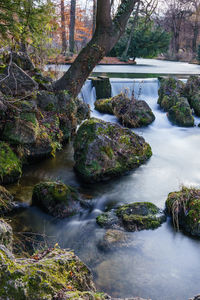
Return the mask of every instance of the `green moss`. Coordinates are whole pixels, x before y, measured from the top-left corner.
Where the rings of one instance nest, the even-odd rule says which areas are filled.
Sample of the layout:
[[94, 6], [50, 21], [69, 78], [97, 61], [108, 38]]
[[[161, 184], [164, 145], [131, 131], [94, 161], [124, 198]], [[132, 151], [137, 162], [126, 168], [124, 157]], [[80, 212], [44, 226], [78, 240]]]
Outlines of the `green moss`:
[[38, 126], [38, 123], [35, 113], [26, 112], [22, 112], [20, 115], [20, 117], [23, 121], [24, 120], [28, 122], [31, 122], [33, 125]]
[[5, 142], [0, 142], [0, 183], [9, 183], [17, 181], [20, 177], [22, 173], [21, 164], [20, 160], [17, 157], [8, 145], [9, 144], [3, 143]]

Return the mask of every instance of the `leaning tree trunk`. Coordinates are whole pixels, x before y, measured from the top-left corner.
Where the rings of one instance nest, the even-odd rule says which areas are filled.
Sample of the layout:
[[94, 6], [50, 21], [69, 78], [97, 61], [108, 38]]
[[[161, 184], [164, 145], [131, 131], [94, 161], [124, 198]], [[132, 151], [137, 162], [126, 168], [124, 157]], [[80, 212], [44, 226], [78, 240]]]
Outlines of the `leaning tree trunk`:
[[71, 0], [70, 16], [70, 20], [69, 35], [69, 47], [70, 53], [73, 53], [74, 51], [74, 41], [75, 25], [76, 8], [76, 0]]
[[139, 0], [122, 0], [117, 12], [113, 20], [112, 21], [111, 14], [111, 5], [110, 0], [97, 0], [97, 4], [96, 27], [95, 32], [90, 42], [82, 50], [74, 62], [66, 73], [57, 81], [53, 83], [54, 90], [68, 90], [72, 97], [76, 97], [80, 91], [85, 81], [99, 61], [112, 49], [124, 31], [128, 20], [132, 12], [135, 5]]
[[61, 29], [62, 45], [62, 52], [65, 53], [67, 49], [66, 33], [65, 18], [65, 11], [64, 0], [61, 0]]

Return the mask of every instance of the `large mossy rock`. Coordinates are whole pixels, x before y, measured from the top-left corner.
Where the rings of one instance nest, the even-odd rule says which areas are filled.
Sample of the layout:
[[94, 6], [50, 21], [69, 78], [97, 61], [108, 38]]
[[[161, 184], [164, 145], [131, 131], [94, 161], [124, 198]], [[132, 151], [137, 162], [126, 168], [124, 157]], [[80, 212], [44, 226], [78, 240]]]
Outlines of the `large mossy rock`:
[[190, 127], [194, 126], [194, 119], [192, 115], [192, 111], [191, 110], [188, 102], [186, 98], [182, 98], [182, 96], [177, 103], [169, 109], [168, 113], [168, 117], [171, 122], [176, 125], [184, 127]]
[[22, 112], [19, 116], [15, 117], [12, 119], [7, 121], [4, 128], [3, 135], [3, 139], [7, 141], [11, 144], [31, 144], [35, 143], [39, 132], [39, 124], [37, 120], [36, 115], [34, 112]]
[[[10, 250], [12, 250], [13, 238], [13, 232], [11, 226], [2, 219], [0, 219], [0, 245], [3, 245]], [[0, 292], [0, 296], [2, 296], [1, 294]]]
[[172, 123], [179, 126], [186, 127], [190, 127], [194, 126], [194, 119], [192, 115], [192, 111], [189, 104], [188, 100], [185, 97], [185, 86], [183, 82], [173, 77], [170, 77], [165, 79], [163, 77], [160, 81], [160, 87], [158, 93], [159, 94], [158, 103], [159, 104], [161, 108], [168, 112], [167, 116]]
[[96, 97], [97, 99], [101, 99], [110, 98], [111, 96], [111, 86], [109, 78], [105, 76], [100, 76], [98, 77], [90, 79], [92, 80], [92, 84], [95, 88], [96, 92]]
[[3, 142], [0, 141], [0, 184], [6, 184], [15, 182], [21, 177], [22, 171], [21, 166], [21, 162], [15, 154], [11, 149], [7, 143]]
[[184, 90], [184, 92], [185, 98], [186, 96], [190, 103], [191, 101], [196, 94], [200, 92], [200, 77], [195, 75], [193, 75], [189, 77], [186, 84]]
[[71, 216], [77, 213], [80, 209], [80, 205], [78, 199], [78, 194], [75, 189], [60, 182], [41, 182], [34, 187], [33, 191], [32, 200], [32, 204], [39, 207], [46, 212], [56, 217], [62, 218]]
[[166, 201], [166, 205], [167, 211], [172, 217], [174, 225], [177, 229], [181, 228], [192, 235], [196, 236], [200, 236], [200, 189], [182, 187], [182, 190], [175, 192], [170, 193]]
[[45, 250], [36, 254], [32, 258], [26, 259], [14, 259], [11, 254], [3, 249], [0, 248], [0, 291], [1, 299], [24, 300], [32, 300], [69, 299], [105, 299], [108, 297], [101, 293], [97, 293], [93, 282], [91, 272], [79, 259], [73, 252], [56, 248]]
[[165, 215], [158, 207], [153, 204], [149, 202], [138, 202], [134, 203], [120, 206], [119, 208], [102, 214], [97, 217], [97, 223], [102, 227], [109, 228], [113, 228], [122, 227], [128, 231], [137, 231], [147, 229], [154, 229], [160, 226], [166, 219]]
[[120, 123], [124, 126], [135, 128], [143, 126], [146, 126], [152, 123], [155, 119], [155, 117], [151, 109], [147, 103], [145, 101], [141, 100], [130, 99], [126, 97], [123, 98], [125, 99], [118, 99], [115, 103], [113, 111], [115, 116], [119, 119]]
[[92, 182], [111, 179], [110, 178], [121, 175], [126, 172], [138, 167], [152, 156], [151, 148], [148, 143], [145, 142], [144, 138], [137, 135], [130, 130], [113, 123], [103, 121], [98, 119], [93, 118], [86, 121], [79, 127], [74, 143], [74, 149], [75, 169], [80, 176], [87, 182]]
[[174, 105], [174, 98], [184, 96], [184, 90], [185, 86], [183, 82], [174, 77], [169, 77], [167, 78], [161, 78], [159, 79], [160, 83], [160, 86], [158, 92], [159, 96], [158, 100], [158, 104], [166, 111], [168, 111], [170, 107]]
[[0, 76], [0, 81], [1, 79], [0, 86], [0, 90], [3, 94], [13, 96], [20, 96], [25, 95], [34, 91], [38, 88], [38, 84], [26, 73], [19, 67], [14, 63], [13, 62], [10, 66], [6, 67], [4, 71]]

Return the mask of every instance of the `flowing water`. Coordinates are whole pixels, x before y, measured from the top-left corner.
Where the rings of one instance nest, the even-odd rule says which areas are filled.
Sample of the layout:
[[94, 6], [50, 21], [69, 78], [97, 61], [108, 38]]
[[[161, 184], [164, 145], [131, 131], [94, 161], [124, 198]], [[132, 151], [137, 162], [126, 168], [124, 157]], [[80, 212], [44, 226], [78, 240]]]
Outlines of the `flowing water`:
[[[46, 234], [47, 238], [55, 240], [62, 247], [74, 249], [76, 254], [91, 268], [98, 289], [116, 297], [124, 297], [139, 296], [156, 300], [185, 300], [200, 292], [200, 240], [188, 236], [181, 232], [175, 232], [169, 220], [156, 230], [152, 230], [130, 233], [131, 247], [116, 249], [110, 252], [103, 252], [98, 246], [106, 230], [97, 226], [95, 220], [96, 216], [107, 208], [120, 204], [138, 201], [150, 201], [162, 208], [169, 192], [179, 189], [182, 184], [200, 187], [200, 161], [199, 157], [200, 141], [200, 127], [184, 128], [173, 126], [168, 120], [165, 113], [160, 110], [157, 104], [158, 92], [158, 83], [157, 79], [134, 80], [130, 79], [112, 79], [112, 92], [114, 96], [125, 89], [130, 94], [134, 88], [136, 98], [147, 101], [156, 116], [156, 120], [148, 127], [135, 130], [138, 134], [142, 135], [152, 148], [153, 155], [147, 163], [127, 175], [105, 183], [91, 184], [84, 184], [77, 179], [73, 169], [73, 150], [72, 145], [68, 145], [54, 158], [46, 160], [28, 168], [25, 172], [18, 186], [10, 187], [22, 201], [30, 202], [33, 185], [42, 180], [54, 179], [61, 179], [64, 183], [74, 185], [90, 199], [91, 207], [80, 215], [70, 219], [56, 220], [37, 209], [32, 207], [15, 216], [15, 221], [18, 225], [17, 230], [30, 230]], [[117, 122], [114, 116], [99, 113], [94, 110], [95, 90], [91, 87], [91, 82], [87, 81], [81, 92], [82, 99], [91, 105], [92, 115], [107, 121]], [[196, 125], [200, 122], [197, 118]]]

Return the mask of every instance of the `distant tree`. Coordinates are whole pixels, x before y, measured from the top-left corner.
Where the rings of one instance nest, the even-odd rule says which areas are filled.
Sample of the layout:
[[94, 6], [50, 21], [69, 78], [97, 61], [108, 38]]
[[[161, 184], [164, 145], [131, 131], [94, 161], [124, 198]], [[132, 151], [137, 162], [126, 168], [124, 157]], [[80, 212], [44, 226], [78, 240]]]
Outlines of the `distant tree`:
[[69, 49], [70, 53], [73, 53], [74, 51], [74, 44], [75, 46], [74, 42], [75, 28], [76, 6], [76, 0], [71, 0], [70, 18], [69, 37]]
[[60, 6], [61, 10], [61, 31], [62, 47], [62, 52], [65, 53], [67, 49], [67, 45], [66, 30], [65, 15], [65, 7], [64, 0], [61, 0]]
[[110, 53], [111, 56], [115, 56], [120, 57], [126, 59], [131, 56], [134, 60], [137, 57], [154, 57], [160, 53], [167, 51], [169, 45], [170, 39], [170, 35], [161, 28], [155, 25], [153, 21], [149, 21], [147, 26], [145, 18], [139, 16], [138, 23], [132, 35], [128, 50], [126, 57], [123, 57], [124, 50], [126, 49], [127, 43], [127, 37], [129, 37], [132, 29], [132, 25], [134, 21], [134, 17], [130, 19], [125, 33]]

